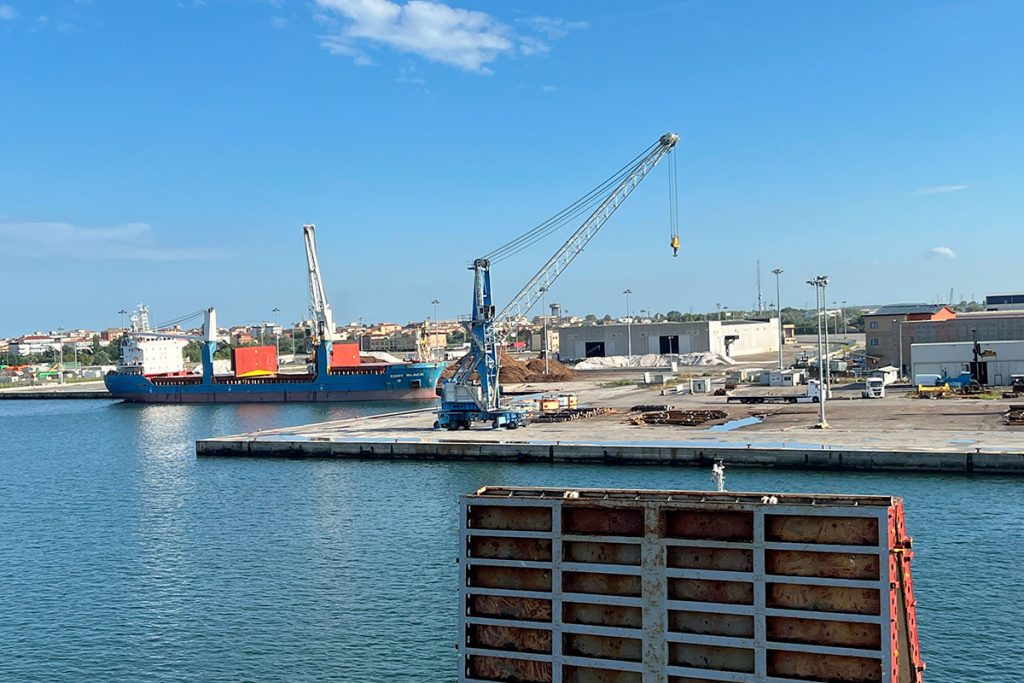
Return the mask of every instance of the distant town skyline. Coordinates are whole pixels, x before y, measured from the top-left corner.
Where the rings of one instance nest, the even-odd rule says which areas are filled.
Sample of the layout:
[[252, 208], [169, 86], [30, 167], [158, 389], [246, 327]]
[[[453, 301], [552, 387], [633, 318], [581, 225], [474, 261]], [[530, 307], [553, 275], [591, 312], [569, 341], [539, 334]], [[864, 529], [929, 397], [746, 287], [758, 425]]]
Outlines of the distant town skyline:
[[[669, 2], [637, 9], [610, 2], [515, 3], [311, 0], [110, 3], [63, 0], [0, 0], [0, 87], [6, 161], [0, 172], [0, 234], [7, 291], [0, 337], [63, 326], [116, 327], [120, 310], [145, 301], [160, 321], [213, 305], [229, 321], [299, 319], [307, 305], [301, 224], [316, 223], [326, 288], [337, 320], [413, 320], [431, 317], [435, 298], [442, 319], [468, 313], [472, 284], [467, 262], [529, 229], [584, 194], [667, 131], [678, 132], [680, 257], [670, 255], [667, 168], [657, 168], [546, 297], [573, 312], [626, 315], [622, 290], [631, 289], [635, 310], [750, 309], [756, 300], [755, 263], [759, 259], [765, 302], [774, 302], [773, 268], [782, 268], [782, 305], [805, 308], [814, 297], [806, 279], [827, 272], [834, 301], [927, 302], [1024, 289], [1011, 255], [1021, 243], [1016, 195], [1023, 179], [1024, 95], [1012, 77], [1024, 64], [1018, 33], [1024, 5], [1008, 1], [756, 3]], [[572, 225], [492, 270], [499, 304], [507, 301], [570, 233]]]

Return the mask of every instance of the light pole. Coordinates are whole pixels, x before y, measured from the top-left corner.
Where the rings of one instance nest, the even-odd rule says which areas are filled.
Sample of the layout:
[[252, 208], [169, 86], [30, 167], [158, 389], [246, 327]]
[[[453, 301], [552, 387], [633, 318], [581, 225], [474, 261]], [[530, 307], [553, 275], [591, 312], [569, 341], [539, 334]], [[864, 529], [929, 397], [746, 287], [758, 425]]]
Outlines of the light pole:
[[720, 303], [716, 303], [716, 307], [718, 311], [718, 320], [721, 321], [722, 317], [721, 311], [722, 307]]
[[842, 306], [841, 311], [842, 311], [843, 327], [843, 334], [844, 338], [848, 336], [847, 325], [847, 317], [845, 313], [845, 310], [847, 302], [846, 300], [841, 301]]
[[280, 363], [280, 335], [279, 328], [280, 330], [279, 317], [280, 309], [277, 307], [271, 309], [275, 316], [275, 325], [274, 329], [276, 352], [278, 363]]
[[776, 276], [777, 292], [777, 300], [776, 302], [778, 318], [778, 328], [779, 344], [778, 361], [779, 371], [783, 370], [783, 355], [784, 333], [781, 311], [781, 296], [780, 275], [784, 272], [782, 268], [777, 268], [770, 271]]
[[548, 328], [547, 330], [548, 319], [546, 303], [546, 294], [549, 288], [542, 286], [539, 290], [542, 296], [542, 313], [543, 317], [542, 321], [543, 325], [542, 352], [544, 356], [545, 368], [545, 375], [549, 375], [548, 342]]
[[123, 337], [125, 333], [125, 315], [129, 312], [125, 309], [121, 309], [117, 312], [121, 315], [121, 336]]
[[631, 317], [630, 312], [629, 297], [633, 290], [627, 288], [623, 293], [626, 299], [627, 332], [627, 346], [628, 360], [630, 367], [632, 364], [632, 349], [631, 326]]

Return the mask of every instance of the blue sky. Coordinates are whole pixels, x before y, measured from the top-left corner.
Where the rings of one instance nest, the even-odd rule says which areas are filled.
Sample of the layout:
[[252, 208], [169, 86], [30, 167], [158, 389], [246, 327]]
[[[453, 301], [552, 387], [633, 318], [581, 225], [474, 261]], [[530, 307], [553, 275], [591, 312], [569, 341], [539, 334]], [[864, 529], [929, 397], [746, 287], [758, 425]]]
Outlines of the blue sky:
[[[160, 321], [215, 304], [223, 322], [257, 321], [279, 306], [284, 320], [298, 319], [307, 306], [301, 224], [316, 223], [324, 274], [337, 319], [410, 321], [430, 315], [436, 297], [442, 317], [468, 313], [471, 283], [466, 263], [533, 226], [597, 184], [668, 130], [677, 132], [682, 250], [674, 259], [668, 246], [667, 167], [657, 168], [558, 283], [550, 296], [573, 313], [624, 314], [623, 288], [632, 288], [634, 309], [750, 308], [755, 300], [755, 260], [761, 259], [766, 299], [775, 297], [770, 269], [783, 267], [783, 304], [802, 305], [814, 299], [805, 279], [820, 272], [831, 275], [830, 299], [864, 303], [920, 301], [1022, 288], [1020, 188], [1024, 179], [1023, 3], [1012, 1], [853, 2], [701, 0], [651, 3], [337, 0], [0, 0], [0, 241], [5, 294], [0, 336], [41, 328], [118, 325], [118, 310], [145, 301]], [[504, 303], [561, 242], [551, 239], [493, 271], [498, 302]]]

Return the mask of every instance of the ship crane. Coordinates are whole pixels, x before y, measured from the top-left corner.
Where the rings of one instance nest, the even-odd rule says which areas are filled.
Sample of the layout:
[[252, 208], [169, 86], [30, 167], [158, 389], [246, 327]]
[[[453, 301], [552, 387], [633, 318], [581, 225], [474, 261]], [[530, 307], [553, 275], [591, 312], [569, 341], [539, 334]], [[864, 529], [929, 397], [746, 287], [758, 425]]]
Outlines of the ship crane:
[[335, 334], [335, 326], [331, 307], [327, 300], [316, 249], [315, 234], [315, 226], [307, 223], [303, 228], [308, 270], [308, 280], [310, 299], [310, 312], [313, 320], [314, 332], [312, 342], [316, 351], [315, 361], [318, 374], [329, 374], [332, 345]]
[[[664, 156], [673, 151], [679, 135], [667, 133], [656, 142], [596, 188], [559, 213], [507, 244], [472, 262], [470, 269], [474, 271], [472, 315], [462, 321], [469, 334], [470, 350], [458, 367], [453, 378], [442, 385], [442, 401], [434, 427], [454, 430], [461, 428], [469, 429], [473, 422], [490, 422], [493, 428], [526, 426], [526, 413], [501, 405], [499, 375], [500, 364], [498, 349], [513, 333], [519, 320], [525, 317], [628, 197]], [[598, 206], [511, 300], [505, 307], [497, 312], [492, 300], [490, 270], [492, 265], [520, 252], [586, 212], [600, 198]], [[677, 222], [671, 221], [673, 250], [678, 250]], [[674, 194], [670, 192], [670, 212], [675, 210]]]

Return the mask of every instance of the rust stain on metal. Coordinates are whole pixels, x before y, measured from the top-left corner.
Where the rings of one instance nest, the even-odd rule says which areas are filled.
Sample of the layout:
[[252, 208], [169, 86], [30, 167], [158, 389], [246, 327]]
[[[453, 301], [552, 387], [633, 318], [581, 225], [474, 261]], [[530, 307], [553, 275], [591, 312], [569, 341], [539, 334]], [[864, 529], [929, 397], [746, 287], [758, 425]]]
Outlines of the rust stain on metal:
[[814, 619], [779, 617], [767, 617], [767, 631], [769, 639], [773, 641], [871, 649], [879, 649], [881, 645], [881, 630], [879, 624], [829, 621]]
[[879, 556], [863, 554], [786, 551], [767, 550], [766, 555], [766, 569], [769, 574], [792, 576], [807, 576], [871, 580], [879, 578]]
[[750, 673], [754, 673], [754, 650], [739, 648], [681, 643], [671, 643], [669, 647], [669, 655], [670, 661], [673, 665], [712, 670]]
[[749, 572], [753, 570], [753, 551], [748, 549], [713, 548], [674, 546], [668, 548], [668, 567], [726, 571]]
[[752, 540], [753, 532], [753, 516], [752, 512], [713, 511], [688, 509], [670, 510], [666, 513], [666, 535], [671, 538], [677, 538], [748, 542]]
[[769, 583], [767, 591], [767, 603], [768, 607], [853, 614], [879, 614], [880, 606], [879, 591], [874, 589], [822, 586], [810, 586], [795, 584], [781, 584]]
[[551, 539], [511, 538], [480, 536], [475, 535], [470, 539], [469, 550], [471, 557], [495, 559], [513, 559], [533, 561], [551, 561]]
[[481, 529], [504, 530], [542, 531], [551, 531], [552, 527], [551, 518], [551, 510], [546, 507], [522, 507], [474, 505], [469, 512], [469, 524], [472, 528]]
[[877, 519], [849, 517], [814, 517], [779, 515], [773, 515], [766, 519], [766, 539], [772, 541], [804, 543], [876, 546], [878, 542], [878, 524]]
[[552, 631], [541, 629], [531, 629], [505, 626], [489, 625], [472, 625], [469, 630], [470, 645], [474, 647], [489, 648], [493, 649], [539, 653], [550, 653], [552, 644]]
[[470, 595], [467, 601], [467, 605], [470, 615], [528, 621], [550, 622], [552, 617], [552, 605], [550, 600], [541, 599], [483, 595]]
[[747, 615], [734, 615], [715, 612], [697, 612], [670, 610], [669, 615], [669, 630], [673, 632], [748, 638], [754, 637], [754, 617]]
[[668, 593], [670, 599], [689, 601], [728, 604], [753, 604], [753, 585], [748, 582], [740, 582], [669, 578], [668, 583]]
[[768, 650], [768, 672], [770, 676], [798, 678], [809, 680], [824, 680], [833, 683], [882, 683], [882, 668], [877, 660], [866, 658], [810, 653], [774, 650]]
[[535, 591], [551, 591], [551, 574], [549, 570], [514, 567], [506, 567], [484, 566], [477, 565], [469, 568], [469, 585], [477, 587]]
[[563, 575], [563, 592], [570, 593], [583, 593], [639, 597], [641, 593], [641, 581], [639, 576], [566, 571]]
[[564, 637], [563, 653], [569, 655], [605, 659], [636, 662], [641, 661], [642, 641], [638, 638], [622, 638], [584, 634], [567, 633]]
[[642, 613], [640, 608], [627, 606], [604, 605], [583, 603], [566, 603], [563, 608], [563, 622], [579, 624], [634, 628], [642, 628]]
[[600, 542], [567, 541], [563, 542], [564, 560], [572, 562], [639, 566], [641, 561], [640, 546], [635, 544], [624, 544]]
[[563, 532], [569, 533], [593, 535], [641, 536], [643, 532], [643, 515], [642, 510], [618, 506], [598, 507], [585, 507], [566, 504], [564, 508]]

